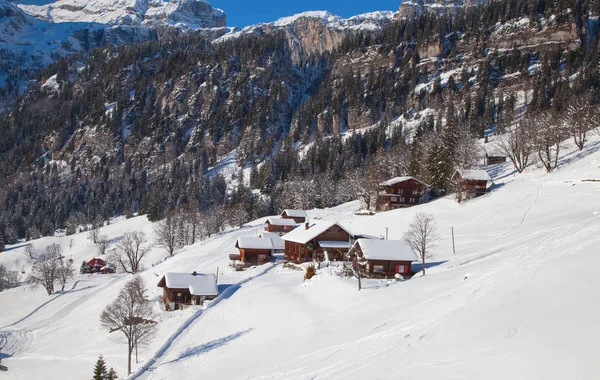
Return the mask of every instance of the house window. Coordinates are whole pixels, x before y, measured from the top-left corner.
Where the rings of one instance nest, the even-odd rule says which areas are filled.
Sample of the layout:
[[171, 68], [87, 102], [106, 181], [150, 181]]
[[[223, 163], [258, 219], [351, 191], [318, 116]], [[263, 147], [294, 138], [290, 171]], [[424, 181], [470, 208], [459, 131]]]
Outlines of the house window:
[[384, 271], [384, 266], [382, 265], [374, 265], [373, 268], [373, 273], [383, 273]]
[[399, 200], [399, 202], [405, 202], [405, 198], [404, 197], [400, 197]]
[[402, 194], [403, 190], [402, 189], [398, 189], [397, 192], [397, 194]]
[[393, 202], [397, 202], [397, 197], [391, 197], [391, 201]]
[[258, 260], [266, 260], [267, 255], [263, 254], [259, 254], [258, 256]]
[[396, 273], [406, 273], [407, 271], [407, 266], [401, 265], [397, 265], [396, 268]]
[[410, 198], [410, 203], [415, 203], [416, 202], [416, 198]]
[[413, 190], [412, 193], [414, 195], [418, 195], [419, 192], [417, 190]]

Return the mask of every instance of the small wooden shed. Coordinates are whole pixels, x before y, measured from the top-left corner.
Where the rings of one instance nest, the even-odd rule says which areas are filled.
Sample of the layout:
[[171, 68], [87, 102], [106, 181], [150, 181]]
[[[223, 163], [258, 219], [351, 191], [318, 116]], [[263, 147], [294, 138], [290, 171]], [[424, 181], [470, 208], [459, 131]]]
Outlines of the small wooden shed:
[[271, 217], [265, 220], [265, 226], [264, 230], [268, 232], [282, 233], [286, 233], [292, 230], [297, 227], [297, 222], [293, 219], [286, 219], [279, 217]]
[[393, 278], [398, 274], [405, 278], [412, 277], [413, 274], [411, 268], [412, 262], [420, 260], [418, 256], [410, 245], [405, 240], [358, 239], [354, 244], [347, 255], [353, 259], [353, 265], [357, 266], [360, 258], [367, 262], [364, 268], [365, 277], [376, 278]]
[[304, 210], [286, 209], [280, 214], [281, 218], [286, 219], [292, 219], [297, 223], [302, 223], [306, 222], [307, 214]]
[[241, 237], [237, 239], [235, 247], [239, 249], [240, 260], [247, 266], [254, 265], [260, 265], [271, 261], [273, 251], [275, 248], [271, 238], [250, 237]]
[[189, 273], [179, 273], [169, 272], [164, 274], [157, 286], [163, 288], [163, 301], [165, 304], [166, 310], [170, 311], [182, 309], [189, 305], [200, 305], [206, 300], [214, 299], [218, 294], [217, 280], [215, 274], [203, 274], [195, 272]]

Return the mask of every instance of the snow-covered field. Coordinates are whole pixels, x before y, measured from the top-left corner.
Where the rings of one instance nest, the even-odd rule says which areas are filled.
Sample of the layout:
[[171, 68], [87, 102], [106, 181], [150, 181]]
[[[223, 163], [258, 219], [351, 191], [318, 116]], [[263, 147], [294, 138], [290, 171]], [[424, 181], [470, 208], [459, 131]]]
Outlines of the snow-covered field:
[[[560, 169], [550, 175], [534, 167], [519, 175], [513, 173], [509, 164], [487, 167], [495, 182], [492, 192], [482, 197], [458, 205], [451, 196], [423, 205], [364, 217], [352, 214], [360, 206], [356, 201], [333, 209], [308, 211], [311, 217], [338, 221], [353, 231], [378, 236], [388, 227], [390, 240], [400, 238], [416, 212], [426, 211], [434, 215], [441, 240], [426, 274], [404, 282], [369, 280], [362, 291], [357, 292], [355, 280], [340, 278], [325, 268], [309, 281], [303, 282], [303, 273], [271, 264], [236, 273], [226, 266], [237, 236], [254, 235], [262, 226], [262, 219], [178, 251], [175, 257], [163, 261], [167, 252], [154, 247], [141, 274], [155, 300], [161, 293], [156, 284], [165, 271], [214, 273], [219, 267], [219, 284], [224, 293], [206, 309], [159, 313], [159, 333], [151, 345], [142, 351], [134, 378], [145, 379], [349, 379], [402, 378], [435, 379], [600, 379], [600, 302], [600, 276], [596, 275], [600, 262], [600, 183], [587, 180], [600, 180], [600, 139], [595, 136], [581, 154], [569, 144], [562, 157]], [[65, 292], [48, 297], [42, 289], [16, 288], [0, 293], [0, 338], [8, 341], [6, 352], [7, 379], [57, 378], [74, 379], [90, 378], [94, 362], [100, 354], [125, 378], [126, 346], [115, 342], [99, 325], [100, 313], [131, 275], [85, 275], [68, 284]], [[66, 257], [72, 256], [76, 264], [95, 255], [95, 249], [83, 233], [68, 237], [43, 238], [33, 242], [39, 250], [52, 243], [61, 244]], [[105, 226], [101, 232], [113, 240], [130, 230], [144, 230], [151, 240], [152, 226], [143, 216]], [[17, 245], [0, 254], [0, 262], [14, 269], [28, 271], [31, 263], [22, 253], [24, 248]], [[456, 237], [456, 254], [452, 253], [451, 226]]]

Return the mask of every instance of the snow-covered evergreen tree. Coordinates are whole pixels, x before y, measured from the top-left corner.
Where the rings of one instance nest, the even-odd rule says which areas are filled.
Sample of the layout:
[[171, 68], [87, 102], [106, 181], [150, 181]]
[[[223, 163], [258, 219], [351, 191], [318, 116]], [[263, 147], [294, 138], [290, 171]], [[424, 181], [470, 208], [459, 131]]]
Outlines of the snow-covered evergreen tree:
[[101, 354], [98, 359], [94, 368], [93, 376], [92, 380], [106, 380], [107, 378], [107, 372], [106, 363]]

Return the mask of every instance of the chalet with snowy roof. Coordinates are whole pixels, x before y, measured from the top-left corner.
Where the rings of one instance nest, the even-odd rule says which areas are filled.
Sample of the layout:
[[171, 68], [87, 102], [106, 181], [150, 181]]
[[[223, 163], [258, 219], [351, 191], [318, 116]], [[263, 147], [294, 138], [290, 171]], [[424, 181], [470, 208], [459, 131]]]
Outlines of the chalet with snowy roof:
[[507, 156], [498, 149], [490, 144], [486, 144], [484, 150], [485, 148], [485, 165], [493, 165], [503, 163], [507, 161]]
[[344, 259], [345, 255], [351, 247], [351, 239], [354, 236], [348, 230], [338, 223], [328, 222], [317, 220], [312, 220], [304, 223], [297, 228], [282, 237], [285, 243], [284, 258], [287, 261], [298, 263], [309, 261], [324, 261], [326, 260], [335, 261]]
[[113, 265], [109, 264], [101, 258], [94, 258], [87, 262], [86, 261], [85, 270], [86, 273], [100, 273], [104, 274], [115, 273], [115, 269]]
[[279, 234], [270, 232], [260, 231], [256, 234], [260, 238], [270, 238], [272, 242], [273, 246], [273, 252], [274, 254], [279, 253], [283, 253], [284, 251], [284, 242]]
[[377, 211], [385, 211], [412, 206], [417, 204], [422, 203], [424, 190], [427, 185], [411, 176], [404, 176], [402, 177], [396, 177], [384, 182], [380, 183], [380, 191], [378, 195], [376, 206]]
[[269, 232], [286, 233], [294, 229], [297, 225], [294, 219], [285, 219], [281, 217], [273, 217], [266, 219], [264, 230]]
[[486, 193], [487, 189], [487, 184], [493, 180], [485, 170], [470, 170], [458, 169], [451, 178], [457, 184], [457, 198], [458, 202], [480, 196]]
[[307, 213], [303, 210], [286, 209], [281, 213], [280, 217], [284, 219], [292, 219], [297, 223], [303, 223], [305, 222], [307, 217]]
[[347, 255], [353, 259], [353, 265], [357, 266], [359, 261], [363, 261], [365, 277], [374, 278], [393, 278], [398, 274], [405, 278], [413, 276], [411, 268], [412, 262], [420, 260], [418, 256], [409, 244], [403, 240], [360, 239], [357, 239]]
[[163, 301], [167, 310], [173, 311], [182, 309], [189, 305], [200, 305], [206, 300], [214, 299], [218, 294], [217, 280], [215, 275], [211, 274], [203, 274], [195, 272], [189, 273], [180, 273], [168, 272], [162, 277], [157, 286], [163, 288]]
[[273, 252], [275, 249], [272, 238], [266, 238], [247, 236], [249, 237], [242, 237], [238, 238], [235, 247], [239, 249], [239, 255], [229, 255], [230, 260], [234, 261], [238, 261], [242, 263], [246, 266], [256, 265], [260, 265], [271, 261]]

